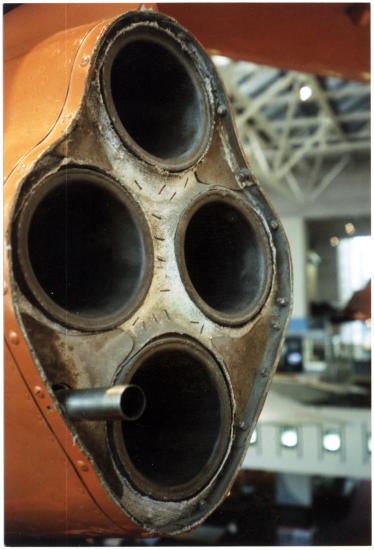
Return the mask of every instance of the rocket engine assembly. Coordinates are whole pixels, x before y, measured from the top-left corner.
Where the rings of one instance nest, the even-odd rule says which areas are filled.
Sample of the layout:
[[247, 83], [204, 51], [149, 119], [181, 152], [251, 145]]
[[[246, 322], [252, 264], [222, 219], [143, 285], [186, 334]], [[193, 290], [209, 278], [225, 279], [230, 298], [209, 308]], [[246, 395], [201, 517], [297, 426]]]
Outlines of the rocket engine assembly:
[[231, 487], [245, 454], [277, 362], [291, 306], [290, 259], [285, 232], [245, 160], [237, 140], [228, 101], [211, 60], [194, 38], [173, 19], [151, 10], [135, 10], [117, 17], [67, 29], [5, 58], [5, 340], [5, 525], [8, 535], [117, 535], [178, 534], [199, 524], [218, 506]]

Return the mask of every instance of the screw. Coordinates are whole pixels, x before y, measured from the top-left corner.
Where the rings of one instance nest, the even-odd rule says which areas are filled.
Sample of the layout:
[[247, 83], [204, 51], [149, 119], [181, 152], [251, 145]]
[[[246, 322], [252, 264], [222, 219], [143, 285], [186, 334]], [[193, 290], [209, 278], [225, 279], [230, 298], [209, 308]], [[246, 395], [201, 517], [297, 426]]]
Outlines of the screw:
[[287, 299], [283, 297], [279, 297], [277, 300], [277, 303], [281, 306], [283, 307], [287, 305]]
[[277, 230], [279, 226], [278, 222], [276, 220], [272, 220], [270, 223], [270, 227], [274, 230]]
[[80, 65], [83, 67], [87, 66], [90, 60], [90, 56], [89, 55], [85, 55], [82, 59]]
[[250, 176], [250, 172], [248, 168], [242, 168], [239, 170], [238, 177], [239, 181], [242, 182], [249, 180]]
[[77, 465], [81, 471], [86, 472], [90, 469], [88, 467], [87, 465], [84, 461], [80, 460], [78, 460], [77, 463]]
[[44, 393], [41, 387], [39, 386], [35, 386], [34, 391], [35, 395], [40, 398], [43, 399], [44, 397]]
[[19, 343], [19, 338], [18, 334], [14, 331], [11, 331], [9, 334], [9, 338], [10, 342], [14, 345], [18, 345]]
[[227, 113], [227, 109], [225, 105], [223, 104], [219, 104], [217, 108], [217, 113], [219, 116], [224, 117]]

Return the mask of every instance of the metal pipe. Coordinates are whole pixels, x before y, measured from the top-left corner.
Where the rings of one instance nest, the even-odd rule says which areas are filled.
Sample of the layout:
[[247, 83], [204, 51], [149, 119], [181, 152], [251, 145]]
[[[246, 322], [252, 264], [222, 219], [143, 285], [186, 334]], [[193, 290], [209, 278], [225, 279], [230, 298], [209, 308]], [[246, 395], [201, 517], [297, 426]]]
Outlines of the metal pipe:
[[100, 388], [69, 390], [59, 390], [57, 395], [60, 402], [71, 420], [120, 420], [133, 421], [138, 419], [143, 414], [146, 403], [146, 399], [143, 390], [137, 385], [129, 384], [131, 385], [118, 385], [107, 388]]

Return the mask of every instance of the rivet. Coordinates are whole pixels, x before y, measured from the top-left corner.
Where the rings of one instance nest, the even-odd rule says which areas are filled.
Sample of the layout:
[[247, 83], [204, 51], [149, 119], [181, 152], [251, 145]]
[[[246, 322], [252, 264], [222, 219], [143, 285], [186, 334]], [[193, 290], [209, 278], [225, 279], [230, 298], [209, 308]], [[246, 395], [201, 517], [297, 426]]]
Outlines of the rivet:
[[281, 306], [283, 307], [287, 305], [287, 299], [283, 297], [279, 297], [277, 300], [277, 303]]
[[9, 334], [9, 338], [10, 342], [14, 345], [18, 345], [19, 343], [19, 338], [18, 334], [14, 331], [11, 331]]
[[80, 460], [78, 460], [77, 463], [77, 465], [81, 471], [86, 472], [90, 469], [88, 467], [87, 465], [84, 461]]
[[242, 168], [239, 170], [238, 177], [239, 181], [242, 182], [249, 180], [250, 176], [250, 172], [248, 168]]
[[275, 330], [280, 330], [280, 324], [278, 322], [274, 321], [273, 323], [272, 321], [272, 328]]
[[247, 428], [247, 424], [243, 421], [242, 420], [239, 424], [239, 429], [243, 431], [245, 431]]
[[35, 386], [34, 388], [34, 392], [36, 396], [42, 399], [44, 398], [44, 393], [41, 387], [39, 386]]
[[4, 281], [4, 295], [6, 295], [8, 291], [8, 286], [6, 281]]
[[276, 220], [272, 220], [270, 223], [270, 227], [274, 230], [277, 230], [279, 226], [278, 222]]
[[225, 105], [223, 104], [219, 104], [217, 108], [217, 113], [218, 115], [223, 117], [224, 116], [227, 114], [227, 109]]
[[80, 65], [83, 67], [87, 66], [90, 60], [90, 56], [89, 55], [85, 55], [82, 59]]

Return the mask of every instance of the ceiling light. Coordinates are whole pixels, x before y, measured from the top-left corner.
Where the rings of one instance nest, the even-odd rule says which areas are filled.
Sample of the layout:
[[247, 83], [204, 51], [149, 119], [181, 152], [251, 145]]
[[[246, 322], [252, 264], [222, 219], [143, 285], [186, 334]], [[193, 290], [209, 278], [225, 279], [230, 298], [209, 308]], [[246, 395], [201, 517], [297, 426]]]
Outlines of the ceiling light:
[[330, 244], [333, 248], [334, 247], [338, 246], [339, 242], [339, 241], [338, 237], [334, 236], [330, 238]]
[[218, 55], [214, 55], [213, 54], [212, 59], [214, 63], [217, 67], [223, 67], [227, 65], [231, 62], [231, 59], [225, 56]]
[[302, 355], [300, 352], [296, 351], [292, 351], [287, 354], [287, 361], [289, 364], [290, 365], [297, 365], [301, 363], [302, 361]]
[[327, 451], [332, 452], [336, 452], [340, 450], [341, 446], [341, 437], [339, 433], [337, 432], [329, 431], [331, 432], [326, 432], [323, 436], [323, 442], [322, 440], [323, 448]]
[[355, 231], [355, 226], [351, 223], [346, 223], [345, 226], [345, 230], [348, 235], [350, 235], [354, 234], [356, 230]]
[[287, 448], [293, 448], [297, 446], [298, 442], [298, 433], [296, 428], [284, 428], [282, 431], [280, 439], [283, 446]]
[[301, 87], [299, 91], [300, 100], [302, 101], [306, 101], [311, 98], [312, 94], [312, 90], [310, 86], [306, 85], [305, 85]]

